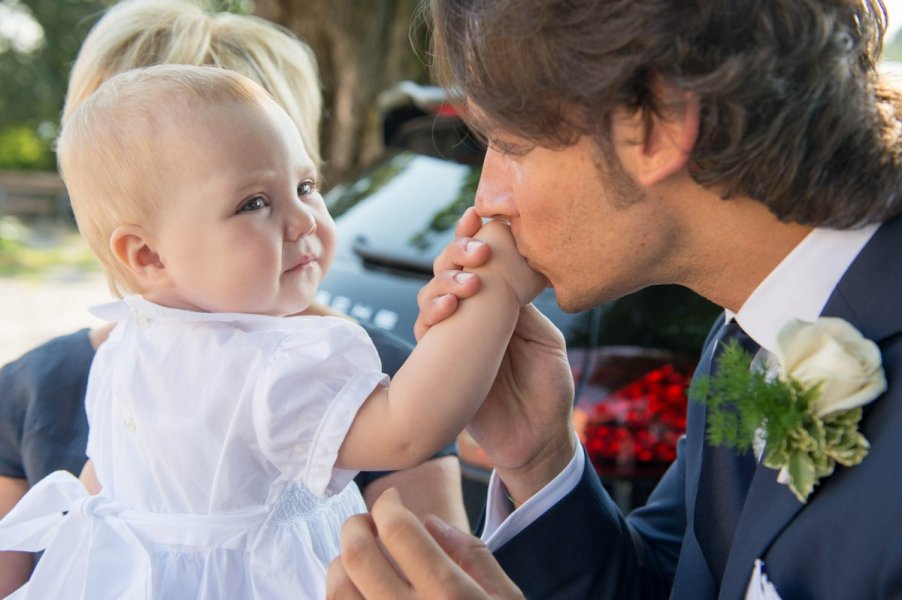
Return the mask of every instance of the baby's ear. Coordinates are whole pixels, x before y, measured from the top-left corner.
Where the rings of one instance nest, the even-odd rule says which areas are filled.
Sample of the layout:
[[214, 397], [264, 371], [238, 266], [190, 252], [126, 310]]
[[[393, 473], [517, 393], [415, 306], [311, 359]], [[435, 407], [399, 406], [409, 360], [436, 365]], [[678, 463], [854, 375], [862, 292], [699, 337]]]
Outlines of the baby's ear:
[[135, 225], [123, 225], [115, 228], [110, 238], [110, 248], [119, 262], [132, 273], [143, 289], [147, 289], [159, 285], [162, 279], [166, 277], [166, 268], [159, 255], [153, 248], [149, 237], [143, 228]]

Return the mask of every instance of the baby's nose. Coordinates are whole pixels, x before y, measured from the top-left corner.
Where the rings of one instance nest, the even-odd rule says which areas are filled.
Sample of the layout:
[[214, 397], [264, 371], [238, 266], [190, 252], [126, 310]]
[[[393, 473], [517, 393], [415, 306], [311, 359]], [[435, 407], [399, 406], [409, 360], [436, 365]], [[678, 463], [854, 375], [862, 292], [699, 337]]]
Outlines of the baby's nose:
[[291, 239], [296, 239], [306, 235], [311, 235], [316, 231], [317, 225], [315, 216], [311, 210], [301, 203], [297, 203], [291, 210], [287, 223], [287, 236]]

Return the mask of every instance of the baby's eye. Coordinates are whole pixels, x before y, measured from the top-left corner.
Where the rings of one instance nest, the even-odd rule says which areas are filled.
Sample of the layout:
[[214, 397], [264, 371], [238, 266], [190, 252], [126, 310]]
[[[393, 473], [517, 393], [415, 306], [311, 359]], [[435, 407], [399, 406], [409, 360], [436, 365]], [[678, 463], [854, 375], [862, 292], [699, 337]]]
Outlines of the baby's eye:
[[311, 180], [305, 180], [299, 184], [297, 190], [298, 196], [307, 196], [312, 194], [317, 191], [316, 182]]
[[239, 207], [238, 212], [248, 212], [257, 211], [265, 208], [266, 204], [265, 199], [261, 196], [254, 196], [248, 200]]

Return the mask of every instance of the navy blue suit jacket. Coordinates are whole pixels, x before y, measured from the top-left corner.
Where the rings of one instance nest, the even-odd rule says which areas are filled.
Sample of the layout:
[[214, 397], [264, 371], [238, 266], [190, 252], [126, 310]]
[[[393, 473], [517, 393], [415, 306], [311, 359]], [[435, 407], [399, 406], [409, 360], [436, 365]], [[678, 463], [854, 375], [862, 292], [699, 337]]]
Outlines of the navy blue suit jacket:
[[825, 306], [822, 315], [844, 318], [880, 347], [889, 390], [865, 408], [861, 430], [872, 445], [863, 463], [851, 468], [840, 467], [817, 487], [804, 505], [785, 486], [776, 482], [776, 470], [758, 465], [737, 528], [719, 591], [692, 531], [705, 427], [705, 405], [690, 402], [686, 436], [681, 440], [677, 457], [645, 506], [624, 517], [601, 486], [589, 461], [577, 488], [494, 554], [528, 598], [599, 599], [666, 598], [701, 600], [720, 598], [732, 600], [743, 598], [756, 558], [765, 561], [765, 572], [784, 600], [796, 598], [817, 599], [902, 598], [902, 383], [899, 379], [902, 368], [902, 217], [882, 225], [847, 270]]

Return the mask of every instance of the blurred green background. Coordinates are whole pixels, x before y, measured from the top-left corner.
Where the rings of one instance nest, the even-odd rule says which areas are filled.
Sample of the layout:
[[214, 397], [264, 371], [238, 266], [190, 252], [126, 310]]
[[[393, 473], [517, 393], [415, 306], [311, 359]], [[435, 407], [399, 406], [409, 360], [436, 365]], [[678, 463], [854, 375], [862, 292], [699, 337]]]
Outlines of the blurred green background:
[[[372, 161], [382, 152], [380, 123], [374, 101], [379, 92], [404, 78], [426, 83], [430, 75], [421, 55], [412, 47], [412, 40], [422, 51], [423, 29], [411, 28], [411, 19], [419, 0], [203, 0], [207, 8], [260, 16], [290, 28], [308, 42], [317, 56], [324, 89], [325, 112], [321, 135], [326, 166], [325, 179], [336, 183]], [[55, 170], [53, 147], [70, 67], [87, 32], [113, 0], [0, 0], [0, 170]], [[345, 113], [330, 109], [333, 98], [339, 94], [351, 99], [354, 109]]]
[[[55, 157], [52, 147], [70, 68], [81, 42], [101, 12], [113, 2], [100, 0], [1, 0], [0, 5], [0, 128], [0, 169], [55, 170]], [[219, 1], [219, 8], [246, 13], [253, 8], [251, 2]]]

